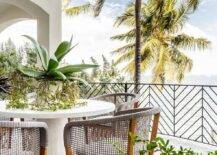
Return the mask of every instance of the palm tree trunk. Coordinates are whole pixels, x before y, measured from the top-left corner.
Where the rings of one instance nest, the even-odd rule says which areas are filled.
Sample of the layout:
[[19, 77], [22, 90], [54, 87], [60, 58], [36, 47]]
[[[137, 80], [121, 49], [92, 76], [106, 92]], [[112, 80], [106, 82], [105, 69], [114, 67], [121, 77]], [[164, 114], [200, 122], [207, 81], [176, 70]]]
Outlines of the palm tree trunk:
[[135, 12], [136, 28], [136, 37], [135, 54], [135, 71], [134, 80], [135, 86], [134, 91], [137, 95], [139, 92], [139, 85], [141, 78], [141, 55], [140, 51], [141, 45], [141, 25], [140, 21], [141, 15], [141, 0], [135, 0]]

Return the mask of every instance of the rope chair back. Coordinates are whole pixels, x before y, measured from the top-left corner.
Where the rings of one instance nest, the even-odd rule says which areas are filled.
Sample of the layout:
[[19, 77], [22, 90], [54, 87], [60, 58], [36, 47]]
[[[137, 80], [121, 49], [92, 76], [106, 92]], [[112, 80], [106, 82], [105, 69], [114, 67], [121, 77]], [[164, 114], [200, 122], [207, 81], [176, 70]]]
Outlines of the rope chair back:
[[97, 96], [91, 99], [98, 100], [100, 100], [114, 103], [116, 106], [116, 111], [131, 109], [135, 107], [138, 102], [138, 98], [136, 94], [130, 93], [112, 93], [114, 94], [109, 94]]
[[0, 154], [5, 155], [46, 155], [47, 141], [47, 126], [45, 123], [41, 122], [22, 122], [4, 121], [0, 121]]
[[116, 113], [114, 117], [91, 120], [72, 122], [68, 123], [65, 127], [64, 132], [64, 142], [66, 150], [66, 155], [118, 155], [116, 154], [131, 155], [138, 154], [139, 149], [144, 146], [138, 145], [134, 145], [132, 140], [130, 134], [135, 134], [140, 137], [149, 140], [149, 132], [152, 115], [154, 119], [151, 132], [150, 140], [152, 140], [156, 137], [157, 133], [158, 123], [160, 114], [160, 110], [157, 108], [137, 108]]

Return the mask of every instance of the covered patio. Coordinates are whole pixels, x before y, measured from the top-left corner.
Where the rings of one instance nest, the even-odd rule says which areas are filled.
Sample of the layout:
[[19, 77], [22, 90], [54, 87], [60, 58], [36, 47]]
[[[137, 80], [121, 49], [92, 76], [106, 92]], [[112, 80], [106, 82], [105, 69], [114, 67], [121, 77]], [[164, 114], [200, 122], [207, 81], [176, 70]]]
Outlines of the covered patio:
[[[91, 82], [87, 84], [82, 80], [76, 78], [68, 80], [67, 74], [80, 72], [80, 70], [97, 67], [96, 65], [88, 64], [69, 66], [74, 67], [72, 71], [67, 68], [58, 68], [59, 63], [62, 59], [73, 48], [71, 41], [67, 42], [62, 42], [62, 0], [0, 0], [0, 33], [13, 24], [24, 20], [28, 20], [32, 19], [37, 21], [37, 41], [27, 36], [27, 38], [34, 44], [37, 51], [42, 62], [43, 69], [38, 70], [41, 74], [19, 68], [21, 73], [25, 74], [24, 79], [28, 74], [31, 78], [42, 79], [48, 79], [52, 82], [77, 80], [79, 88], [75, 87], [73, 91], [78, 91], [80, 96], [78, 100], [79, 104], [75, 104], [69, 108], [62, 105], [61, 109], [48, 110], [43, 111], [32, 109], [15, 109], [6, 107], [9, 101], [0, 99], [0, 154], [5, 155], [105, 155], [127, 154], [128, 155], [137, 155], [141, 150], [150, 155], [160, 153], [153, 150], [147, 150], [147, 146], [158, 137], [162, 137], [167, 140], [170, 140], [171, 144], [177, 148], [181, 146], [185, 148], [190, 148], [203, 154], [207, 154], [212, 151], [216, 151], [217, 141], [217, 87], [209, 85], [153, 84], [145, 83], [141, 83], [138, 75], [135, 83], [99, 83]], [[49, 91], [57, 90], [61, 87], [60, 95], [65, 85], [57, 83], [56, 85], [48, 88]], [[7, 92], [7, 86], [3, 87], [7, 79], [0, 79], [0, 91]], [[32, 98], [27, 97], [27, 101], [32, 102], [31, 99], [36, 97], [35, 92], [31, 90], [26, 96], [33, 94]], [[142, 139], [135, 139], [139, 142], [144, 141], [144, 145], [140, 144], [135, 144], [135, 140], [134, 134]], [[42, 83], [39, 87], [46, 85], [51, 83]], [[66, 50], [61, 54], [59, 49]], [[41, 76], [44, 78], [36, 78]], [[56, 76], [58, 79], [52, 78]]]

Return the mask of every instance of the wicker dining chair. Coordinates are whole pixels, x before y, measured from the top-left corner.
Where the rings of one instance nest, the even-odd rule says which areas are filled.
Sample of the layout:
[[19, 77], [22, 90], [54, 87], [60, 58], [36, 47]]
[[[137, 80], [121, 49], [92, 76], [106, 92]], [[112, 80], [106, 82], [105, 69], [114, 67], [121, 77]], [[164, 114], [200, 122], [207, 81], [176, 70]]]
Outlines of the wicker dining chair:
[[136, 94], [130, 93], [112, 93], [114, 94], [109, 94], [97, 96], [92, 98], [92, 99], [96, 100], [100, 100], [114, 103], [116, 107], [116, 111], [132, 109], [132, 108], [137, 107], [138, 103], [138, 96]]
[[46, 123], [40, 122], [22, 122], [4, 121], [0, 121], [0, 154], [5, 155], [46, 155], [47, 153], [47, 127]]
[[[114, 117], [108, 118], [104, 118], [91, 120], [87, 120], [72, 122], [68, 123], [65, 127], [64, 132], [64, 142], [66, 151], [66, 155], [116, 155], [120, 154], [127, 155], [139, 155], [138, 150], [144, 147], [140, 144], [133, 145], [133, 141], [130, 135], [135, 134], [138, 136], [147, 140], [152, 140], [156, 138], [160, 113], [160, 108], [139, 108], [123, 111], [117, 112]], [[149, 132], [152, 116], [154, 117], [151, 132], [149, 139]], [[151, 151], [150, 155], [154, 154]]]

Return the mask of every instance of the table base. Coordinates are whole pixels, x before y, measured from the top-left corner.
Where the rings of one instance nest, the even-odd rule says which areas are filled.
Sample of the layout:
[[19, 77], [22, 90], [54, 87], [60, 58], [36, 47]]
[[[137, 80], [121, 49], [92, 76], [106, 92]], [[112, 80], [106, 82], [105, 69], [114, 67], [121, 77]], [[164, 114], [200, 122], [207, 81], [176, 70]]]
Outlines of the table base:
[[63, 138], [63, 134], [64, 128], [68, 121], [68, 119], [63, 118], [61, 118], [56, 119], [40, 119], [38, 120], [47, 123], [48, 127], [48, 155], [64, 155], [65, 153], [64, 142]]

